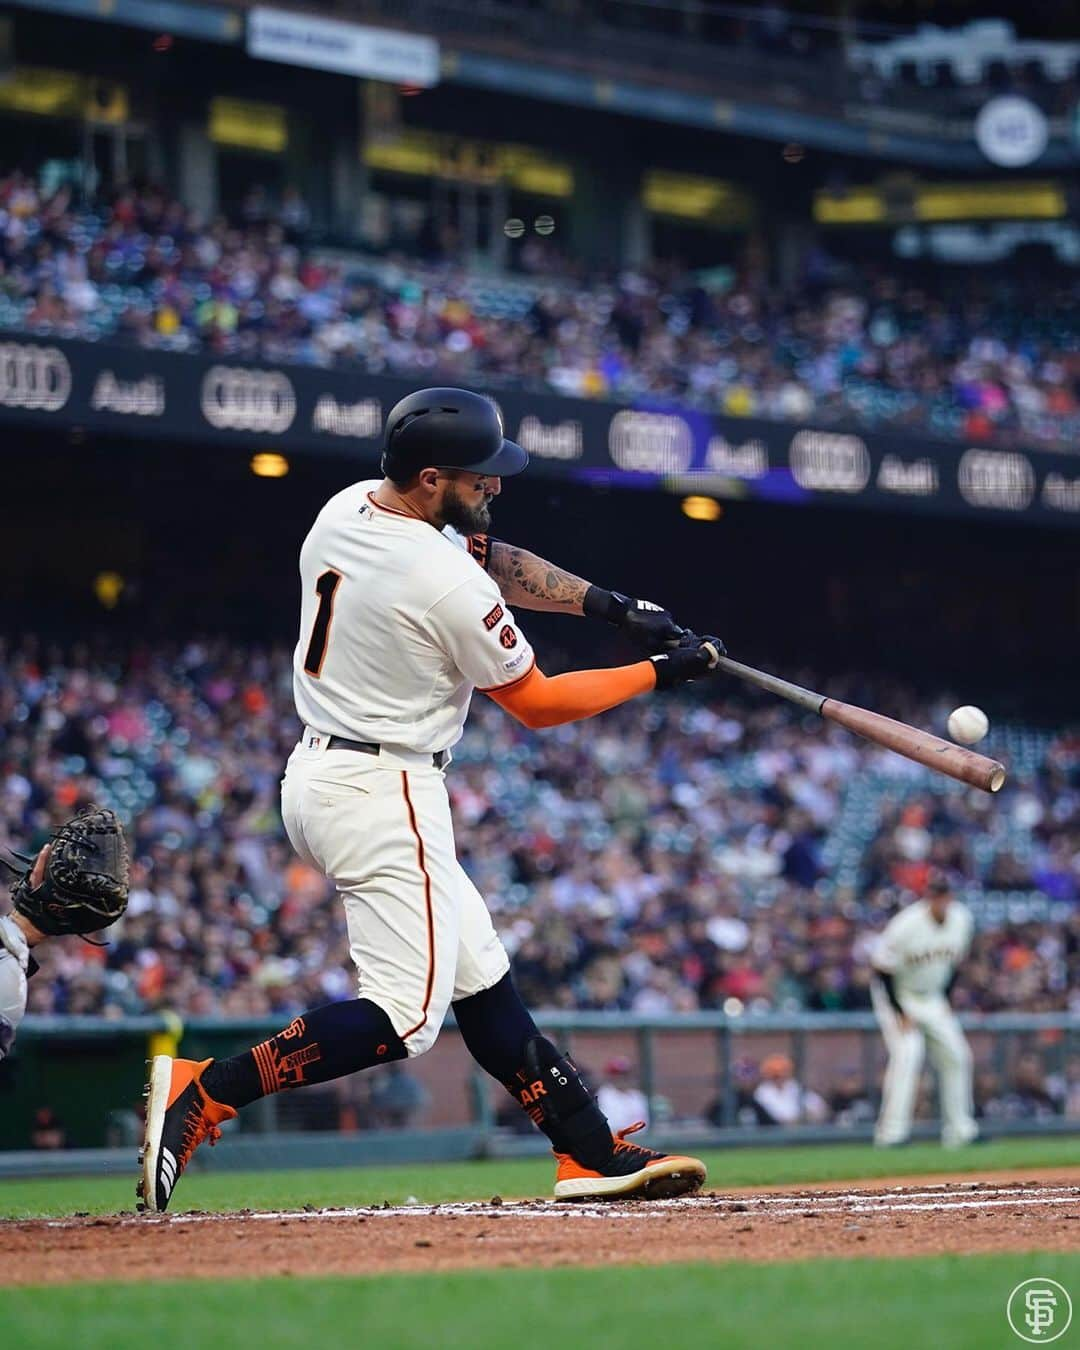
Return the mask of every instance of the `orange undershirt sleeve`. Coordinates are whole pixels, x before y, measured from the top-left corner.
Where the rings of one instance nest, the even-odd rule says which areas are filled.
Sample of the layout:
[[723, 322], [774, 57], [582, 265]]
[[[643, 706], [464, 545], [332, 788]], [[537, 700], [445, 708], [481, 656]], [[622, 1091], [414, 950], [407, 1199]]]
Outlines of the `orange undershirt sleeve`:
[[650, 660], [645, 660], [632, 665], [608, 669], [578, 671], [547, 677], [535, 666], [525, 676], [509, 685], [483, 691], [520, 722], [534, 730], [588, 718], [655, 689], [655, 666]]

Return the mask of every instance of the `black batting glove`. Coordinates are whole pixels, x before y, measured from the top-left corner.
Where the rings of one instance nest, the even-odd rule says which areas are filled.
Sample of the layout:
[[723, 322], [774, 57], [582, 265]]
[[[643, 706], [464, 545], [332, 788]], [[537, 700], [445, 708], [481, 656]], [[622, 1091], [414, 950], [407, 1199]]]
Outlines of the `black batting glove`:
[[649, 653], [660, 653], [677, 646], [686, 631], [677, 624], [669, 611], [648, 601], [630, 598], [620, 593], [607, 591], [591, 585], [583, 601], [583, 611], [585, 615], [604, 619], [621, 630], [634, 645]]
[[686, 631], [680, 641], [679, 646], [670, 651], [651, 657], [655, 670], [657, 690], [667, 690], [692, 681], [702, 676], [716, 673], [716, 657], [726, 655], [726, 648], [720, 639], [714, 636], [701, 637]]

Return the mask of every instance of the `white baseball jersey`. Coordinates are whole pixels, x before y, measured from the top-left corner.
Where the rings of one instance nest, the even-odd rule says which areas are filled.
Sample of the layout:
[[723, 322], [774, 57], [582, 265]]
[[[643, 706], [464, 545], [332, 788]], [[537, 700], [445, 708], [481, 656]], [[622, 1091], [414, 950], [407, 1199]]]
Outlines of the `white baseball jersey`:
[[299, 718], [311, 728], [333, 735], [428, 753], [448, 749], [460, 739], [473, 690], [507, 687], [528, 675], [535, 662], [533, 651], [502, 598], [495, 582], [469, 553], [466, 539], [448, 526], [441, 531], [422, 520], [376, 502], [373, 495], [381, 480], [368, 480], [350, 486], [327, 501], [306, 538], [300, 556], [302, 595], [300, 634], [294, 657], [294, 695]]
[[969, 950], [974, 922], [966, 906], [951, 900], [944, 924], [936, 922], [926, 901], [919, 901], [895, 915], [881, 935], [872, 954], [874, 967], [892, 973], [896, 995], [909, 1021], [902, 1025], [881, 984], [872, 987], [872, 1001], [890, 1055], [882, 1087], [882, 1103], [875, 1131], [875, 1142], [881, 1146], [902, 1143], [910, 1136], [925, 1050], [929, 1051], [938, 1074], [943, 1144], [956, 1147], [974, 1139], [979, 1131], [973, 1116], [972, 1087], [972, 1057], [960, 1023], [943, 994], [955, 968]]
[[873, 965], [878, 969], [892, 974], [897, 995], [902, 1002], [905, 994], [920, 996], [940, 995], [948, 984], [956, 966], [965, 956], [971, 943], [973, 924], [971, 912], [962, 904], [954, 900], [949, 905], [944, 924], [936, 921], [926, 901], [918, 901], [894, 916], [879, 937], [872, 956]]

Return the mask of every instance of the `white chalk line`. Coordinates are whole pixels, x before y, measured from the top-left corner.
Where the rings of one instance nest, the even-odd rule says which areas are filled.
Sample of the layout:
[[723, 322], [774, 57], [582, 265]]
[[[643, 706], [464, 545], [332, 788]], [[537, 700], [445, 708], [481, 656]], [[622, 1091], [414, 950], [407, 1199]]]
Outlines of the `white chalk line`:
[[[822, 1192], [815, 1194], [748, 1195], [744, 1194], [687, 1197], [628, 1205], [619, 1202], [571, 1203], [550, 1201], [492, 1204], [475, 1202], [325, 1209], [254, 1211], [247, 1213], [182, 1213], [123, 1217], [107, 1226], [202, 1224], [217, 1222], [316, 1222], [398, 1218], [405, 1216], [495, 1219], [502, 1217], [527, 1218], [627, 1220], [666, 1217], [674, 1213], [702, 1212], [725, 1218], [748, 1215], [763, 1218], [836, 1214], [870, 1216], [900, 1213], [1068, 1205], [1080, 1205], [1080, 1187], [1059, 1185], [1034, 1188], [989, 1188], [974, 1194], [973, 1189], [914, 1191], [891, 1188], [887, 1191]], [[87, 1226], [84, 1219], [45, 1220], [47, 1227], [66, 1228]]]
[[[1002, 1195], [1042, 1195], [1060, 1193], [1080, 1197], [1080, 1186], [1065, 1184], [1030, 1187], [992, 1187], [980, 1185], [965, 1186], [962, 1182], [959, 1187], [935, 1187], [919, 1190], [896, 1187], [881, 1190], [829, 1191], [796, 1194], [784, 1193], [719, 1195], [715, 1198], [731, 1203], [750, 1203], [758, 1205], [791, 1204], [817, 1205], [821, 1203], [840, 1203], [864, 1199], [880, 1199], [884, 1201], [893, 1199], [912, 1200], [932, 1198], [949, 1200], [974, 1196], [980, 1198]], [[706, 1202], [709, 1197], [691, 1197], [694, 1203]]]
[[825, 1191], [808, 1194], [750, 1194], [717, 1197], [729, 1203], [747, 1203], [758, 1206], [798, 1204], [809, 1207], [819, 1207], [823, 1204], [836, 1206], [865, 1200], [886, 1203], [893, 1201], [936, 1200], [954, 1203], [971, 1198], [979, 1200], [999, 1196], [1038, 1196], [1059, 1194], [1080, 1200], [1080, 1186], [1062, 1184], [1023, 1188], [1011, 1187], [987, 1187], [956, 1189], [933, 1188], [924, 1190], [907, 1190], [900, 1188], [878, 1191]]
[[[1023, 1207], [1042, 1205], [1080, 1204], [1080, 1196], [1058, 1197], [1029, 1197], [1019, 1201], [1005, 1199], [967, 1200], [952, 1202], [924, 1203], [897, 1203], [884, 1206], [854, 1202], [845, 1207], [835, 1207], [825, 1212], [829, 1214], [868, 1214], [935, 1211], [939, 1212], [968, 1209], [985, 1209], [1014, 1206], [1019, 1203]], [[786, 1215], [807, 1214], [806, 1208], [770, 1209], [762, 1216], [769, 1218]]]

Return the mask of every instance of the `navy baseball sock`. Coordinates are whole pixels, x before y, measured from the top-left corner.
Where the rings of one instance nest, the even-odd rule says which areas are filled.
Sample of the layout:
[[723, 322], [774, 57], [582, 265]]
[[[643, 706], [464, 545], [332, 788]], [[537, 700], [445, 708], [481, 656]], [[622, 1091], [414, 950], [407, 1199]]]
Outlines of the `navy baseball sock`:
[[325, 1082], [374, 1065], [407, 1057], [406, 1047], [394, 1030], [387, 1014], [370, 1000], [361, 999], [329, 1004], [299, 1016], [277, 1035], [232, 1058], [214, 1061], [203, 1074], [202, 1084], [211, 1099], [238, 1109], [266, 1095], [307, 1084]]
[[524, 1062], [525, 1046], [541, 1033], [517, 992], [509, 971], [498, 983], [476, 994], [460, 1000], [452, 1005], [456, 1020], [466, 1046], [472, 1056], [486, 1072], [504, 1084], [513, 1079]]
[[585, 1165], [599, 1167], [611, 1157], [612, 1137], [609, 1124], [574, 1063], [541, 1034], [507, 973], [495, 986], [453, 1004], [457, 1023], [468, 1051], [484, 1070], [500, 1081], [560, 1153], [569, 1153]]

